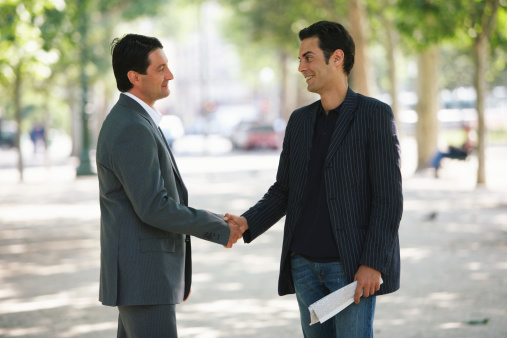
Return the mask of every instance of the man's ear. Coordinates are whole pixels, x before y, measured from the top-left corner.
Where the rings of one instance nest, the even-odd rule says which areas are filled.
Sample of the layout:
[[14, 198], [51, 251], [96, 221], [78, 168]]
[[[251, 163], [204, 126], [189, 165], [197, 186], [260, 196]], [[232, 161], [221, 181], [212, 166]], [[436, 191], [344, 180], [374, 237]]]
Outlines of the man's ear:
[[129, 80], [134, 86], [139, 83], [139, 74], [136, 72], [132, 70], [127, 73], [127, 76]]
[[338, 49], [334, 51], [335, 52], [331, 55], [330, 59], [333, 63], [335, 66], [339, 67], [343, 64], [344, 60], [344, 54], [342, 50], [340, 49]]

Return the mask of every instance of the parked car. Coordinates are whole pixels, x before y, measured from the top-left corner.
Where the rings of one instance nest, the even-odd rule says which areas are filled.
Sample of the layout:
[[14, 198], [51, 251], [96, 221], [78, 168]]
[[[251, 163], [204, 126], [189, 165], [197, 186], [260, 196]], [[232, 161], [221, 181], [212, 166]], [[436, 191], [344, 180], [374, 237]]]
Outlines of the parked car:
[[207, 134], [218, 134], [231, 139], [233, 133], [240, 123], [252, 123], [260, 118], [260, 113], [257, 107], [251, 104], [223, 104], [218, 106], [216, 110], [210, 114], [209, 119], [207, 122]]
[[174, 115], [164, 115], [159, 125], [159, 126], [163, 133], [170, 147], [172, 148], [174, 141], [183, 136], [185, 133], [182, 121], [178, 116]]
[[17, 126], [16, 122], [13, 121], [0, 119], [0, 147], [5, 147], [7, 148], [14, 147], [16, 134], [17, 134]]
[[284, 135], [283, 131], [276, 131], [272, 125], [264, 124], [240, 123], [231, 137], [234, 147], [238, 149], [246, 149], [246, 150], [263, 148], [274, 149], [281, 149]]

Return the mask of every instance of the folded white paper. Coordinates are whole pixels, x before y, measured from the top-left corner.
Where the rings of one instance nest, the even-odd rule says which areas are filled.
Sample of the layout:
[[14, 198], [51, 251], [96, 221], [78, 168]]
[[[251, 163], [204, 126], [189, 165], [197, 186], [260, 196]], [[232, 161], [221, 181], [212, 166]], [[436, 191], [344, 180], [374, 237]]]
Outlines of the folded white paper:
[[[326, 296], [312, 304], [308, 308], [310, 313], [311, 321], [309, 325], [312, 325], [320, 321], [322, 323], [328, 320], [354, 302], [354, 296], [357, 285], [357, 281], [356, 281]], [[382, 278], [380, 282], [382, 285]]]

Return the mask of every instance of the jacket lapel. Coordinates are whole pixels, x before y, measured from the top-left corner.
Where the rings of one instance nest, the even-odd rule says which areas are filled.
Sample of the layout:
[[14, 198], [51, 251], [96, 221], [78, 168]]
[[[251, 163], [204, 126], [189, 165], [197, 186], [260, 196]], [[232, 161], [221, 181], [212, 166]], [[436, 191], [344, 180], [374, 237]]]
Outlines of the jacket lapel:
[[165, 145], [169, 155], [169, 159], [175, 175], [179, 180], [182, 186], [184, 187], [183, 181], [181, 177], [178, 169], [169, 146], [166, 140], [161, 131], [155, 124], [146, 111], [140, 104], [131, 98], [126, 95], [120, 95], [119, 103], [128, 106], [132, 109], [139, 113], [143, 118], [147, 120], [152, 127], [156, 136], [159, 140], [161, 142]]
[[179, 179], [183, 186], [183, 181], [180, 175], [179, 170], [177, 166], [171, 150], [169, 145], [161, 129], [155, 126], [155, 127], [157, 130], [157, 132], [165, 145], [168, 151], [171, 164], [176, 175]]
[[162, 139], [167, 149], [173, 170], [177, 179], [177, 180], [181, 186], [181, 191], [179, 191], [180, 195], [185, 206], [188, 202], [188, 196], [186, 187], [182, 179], [177, 166], [173, 155], [169, 145], [161, 129], [157, 127], [156, 127], [159, 135]]
[[348, 88], [348, 90], [339, 115], [328, 150], [328, 153], [326, 159], [326, 163], [330, 161], [333, 156], [349, 130], [349, 126], [352, 121], [354, 117], [358, 102], [358, 94]]

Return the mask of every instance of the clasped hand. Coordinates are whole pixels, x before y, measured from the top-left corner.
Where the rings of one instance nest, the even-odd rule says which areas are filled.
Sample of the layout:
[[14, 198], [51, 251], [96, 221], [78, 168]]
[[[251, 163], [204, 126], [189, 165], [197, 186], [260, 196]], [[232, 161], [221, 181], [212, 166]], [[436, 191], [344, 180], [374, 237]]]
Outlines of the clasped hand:
[[228, 224], [230, 228], [230, 235], [229, 240], [227, 245], [223, 246], [227, 248], [232, 248], [233, 244], [234, 244], [241, 238], [243, 234], [248, 228], [248, 223], [245, 217], [241, 216], [231, 215], [233, 214], [226, 213], [223, 218]]

